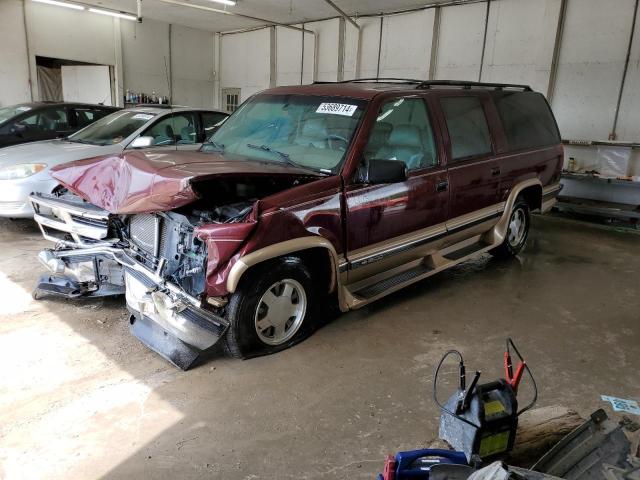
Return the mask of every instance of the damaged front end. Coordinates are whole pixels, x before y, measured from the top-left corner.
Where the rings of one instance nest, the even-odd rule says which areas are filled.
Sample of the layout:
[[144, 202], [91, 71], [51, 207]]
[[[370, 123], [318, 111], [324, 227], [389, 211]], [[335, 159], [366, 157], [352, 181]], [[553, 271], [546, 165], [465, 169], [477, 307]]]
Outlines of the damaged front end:
[[228, 323], [206, 300], [206, 276], [208, 260], [208, 241], [198, 238], [197, 228], [201, 225], [236, 222], [248, 216], [252, 209], [251, 201], [203, 212], [194, 207], [184, 207], [176, 211], [120, 215], [111, 213], [70, 194], [60, 195], [32, 194], [31, 199], [37, 221], [45, 238], [56, 243], [55, 248], [43, 250], [39, 255], [39, 259], [49, 272], [39, 279], [33, 296], [55, 295], [71, 298], [83, 296], [91, 297], [124, 294], [130, 315], [130, 331], [143, 343], [180, 368], [187, 370], [203, 351], [213, 346], [227, 330]]

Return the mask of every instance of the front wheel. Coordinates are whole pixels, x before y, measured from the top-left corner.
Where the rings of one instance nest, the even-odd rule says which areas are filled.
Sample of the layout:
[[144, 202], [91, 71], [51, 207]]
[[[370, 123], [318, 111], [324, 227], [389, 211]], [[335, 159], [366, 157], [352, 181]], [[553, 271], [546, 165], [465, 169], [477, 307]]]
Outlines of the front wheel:
[[530, 213], [528, 203], [519, 196], [516, 201], [511, 212], [505, 238], [502, 244], [490, 251], [494, 256], [502, 258], [508, 258], [517, 255], [524, 247], [527, 240], [530, 227]]
[[304, 339], [313, 331], [318, 303], [317, 288], [313, 288], [311, 273], [307, 266], [297, 257], [285, 257], [256, 268], [247, 274], [230, 300], [227, 311], [227, 317], [230, 323], [225, 339], [227, 350], [234, 357], [245, 358], [272, 353], [285, 349]]

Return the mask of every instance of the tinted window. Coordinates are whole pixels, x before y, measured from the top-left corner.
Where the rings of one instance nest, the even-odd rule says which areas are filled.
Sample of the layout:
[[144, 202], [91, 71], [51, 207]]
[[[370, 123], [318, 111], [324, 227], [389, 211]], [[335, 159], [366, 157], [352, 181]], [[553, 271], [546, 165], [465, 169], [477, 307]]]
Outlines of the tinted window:
[[76, 117], [77, 127], [82, 128], [111, 113], [107, 110], [94, 109], [88, 108], [75, 108], [74, 110]]
[[49, 109], [41, 110], [20, 120], [19, 123], [34, 127], [41, 130], [50, 131], [57, 131], [64, 130], [69, 128], [67, 115], [67, 111], [63, 108]]
[[489, 131], [481, 101], [476, 97], [456, 97], [442, 98], [441, 103], [445, 117], [451, 143], [452, 159], [457, 160], [473, 156], [487, 154], [492, 151]]
[[398, 99], [387, 102], [381, 108], [365, 149], [365, 159], [382, 159], [404, 161], [409, 169], [418, 169], [435, 165], [437, 161], [433, 133], [424, 101], [420, 99]]
[[558, 131], [551, 111], [542, 95], [535, 92], [501, 92], [494, 97], [497, 108], [503, 125], [510, 149], [515, 150], [552, 145], [560, 142]]
[[156, 146], [180, 144], [193, 144], [197, 143], [197, 126], [195, 117], [195, 113], [190, 112], [188, 113], [182, 113], [168, 116], [160, 120], [142, 134], [144, 136], [149, 136], [153, 137], [152, 145]]
[[205, 138], [209, 138], [215, 131], [218, 123], [228, 117], [225, 114], [216, 112], [202, 112], [202, 119], [204, 131]]

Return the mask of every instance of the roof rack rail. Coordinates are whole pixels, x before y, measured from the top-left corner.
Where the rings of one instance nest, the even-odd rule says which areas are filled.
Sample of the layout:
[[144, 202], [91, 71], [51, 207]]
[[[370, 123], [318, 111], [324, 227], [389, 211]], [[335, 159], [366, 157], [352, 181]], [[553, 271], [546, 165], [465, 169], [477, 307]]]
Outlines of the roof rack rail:
[[425, 81], [424, 80], [416, 79], [394, 78], [390, 77], [375, 77], [370, 78], [360, 78], [347, 80], [337, 81], [317, 81], [313, 83], [317, 84], [338, 83], [340, 84], [349, 83], [392, 83], [415, 84], [419, 84]]
[[531, 87], [527, 85], [497, 83], [479, 82], [470, 81], [448, 80], [429, 80], [427, 81], [421, 81], [416, 87], [416, 89], [427, 89], [440, 86], [460, 87], [464, 89], [479, 88], [492, 88], [497, 90], [510, 89], [515, 89], [525, 91], [532, 91]]

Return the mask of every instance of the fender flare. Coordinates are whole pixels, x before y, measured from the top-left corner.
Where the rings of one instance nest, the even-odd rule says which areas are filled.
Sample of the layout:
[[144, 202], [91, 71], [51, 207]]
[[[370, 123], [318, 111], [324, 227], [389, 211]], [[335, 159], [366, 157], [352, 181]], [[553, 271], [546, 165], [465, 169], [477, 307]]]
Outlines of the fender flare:
[[504, 203], [504, 207], [502, 215], [497, 223], [490, 232], [492, 238], [488, 242], [498, 246], [504, 239], [507, 231], [509, 219], [514, 205], [517, 198], [520, 193], [527, 188], [534, 186], [540, 187], [542, 193], [543, 188], [541, 181], [537, 178], [533, 178], [531, 179], [525, 180], [515, 185], [512, 189], [507, 199]]
[[338, 270], [339, 260], [338, 255], [332, 243], [323, 237], [315, 236], [308, 236], [297, 238], [274, 244], [261, 248], [239, 258], [232, 267], [227, 278], [226, 285], [228, 293], [234, 293], [243, 275], [248, 269], [265, 261], [285, 255], [315, 248], [324, 248], [329, 252], [329, 256], [331, 260], [331, 275], [329, 291], [333, 291], [336, 288], [338, 280]]

